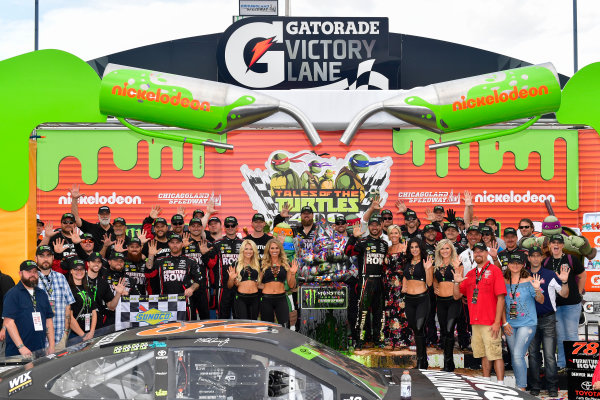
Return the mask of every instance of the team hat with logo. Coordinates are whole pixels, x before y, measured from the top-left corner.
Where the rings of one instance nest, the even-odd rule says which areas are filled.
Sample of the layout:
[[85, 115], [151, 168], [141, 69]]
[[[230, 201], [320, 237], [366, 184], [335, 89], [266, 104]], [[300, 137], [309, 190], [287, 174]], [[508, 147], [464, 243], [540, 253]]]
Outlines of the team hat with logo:
[[314, 212], [311, 206], [305, 206], [301, 208], [301, 213], [305, 213], [306, 212], [310, 213], [314, 213]]
[[516, 263], [525, 264], [525, 255], [523, 252], [519, 251], [515, 252], [510, 254], [508, 262], [510, 263], [512, 262]]
[[259, 221], [265, 222], [265, 218], [263, 214], [259, 213], [255, 213], [252, 218], [252, 222]]
[[202, 218], [203, 216], [204, 218], [205, 213], [204, 211], [200, 209], [196, 209], [195, 211], [194, 209], [193, 215], [198, 214], [196, 213], [200, 213]]
[[27, 271], [38, 268], [37, 267], [37, 265], [35, 261], [29, 260], [24, 260], [20, 265], [20, 271]]
[[384, 215], [388, 215], [393, 216], [393, 215], [392, 211], [388, 209], [385, 209], [381, 211], [381, 215], [383, 216]]
[[212, 217], [208, 220], [208, 224], [212, 224], [210, 223], [215, 222], [221, 223], [221, 222], [220, 218], [216, 217]]
[[126, 225], [126, 223], [125, 219], [121, 217], [118, 217], [114, 219], [113, 224], [113, 225], [118, 224]]
[[182, 237], [178, 234], [174, 233], [171, 233], [168, 238], [168, 242], [169, 241], [173, 240], [182, 241]]
[[75, 219], [75, 218], [73, 214], [71, 213], [64, 213], [61, 218], [61, 222], [63, 222], [68, 219], [72, 220], [74, 223]]
[[368, 223], [369, 225], [373, 223], [381, 224], [381, 218], [379, 214], [374, 214], [370, 216]]
[[47, 252], [51, 254], [53, 254], [53, 251], [51, 247], [47, 245], [42, 245], [38, 247], [36, 251], [36, 255], [41, 255]]
[[237, 218], [233, 216], [227, 216], [224, 221], [225, 225], [229, 224], [233, 224], [233, 225], [237, 226], [238, 224]]
[[70, 257], [65, 260], [65, 269], [70, 270], [76, 269], [80, 268], [85, 269], [85, 262], [77, 257]]
[[142, 245], [141, 241], [138, 237], [134, 237], [129, 240], [129, 244], [133, 244], [133, 243], [137, 244], [141, 246]]
[[415, 220], [417, 219], [417, 215], [415, 211], [411, 210], [407, 210], [404, 214], [405, 220]]
[[94, 238], [92, 234], [88, 233], [84, 233], [79, 237], [83, 240], [90, 240], [94, 241]]
[[202, 220], [198, 218], [192, 218], [189, 223], [189, 225], [198, 224], [202, 225]]
[[508, 235], [513, 235], [517, 236], [517, 232], [515, 228], [509, 227], [508, 227], [504, 229], [504, 236], [506, 237]]
[[541, 247], [537, 246], [534, 246], [530, 248], [528, 252], [529, 252], [529, 255], [533, 255], [535, 253], [540, 253], [538, 254], [543, 255], [543, 252]]
[[449, 223], [448, 223], [443, 226], [443, 230], [444, 232], [449, 229], [454, 229], [458, 231], [458, 228], [456, 224], [452, 222], [451, 222]]
[[119, 252], [112, 252], [108, 260], [119, 259], [125, 260], [125, 257], [123, 253]]
[[438, 205], [434, 207], [433, 212], [444, 212], [444, 210], [443, 206]]
[[473, 231], [480, 233], [481, 233], [481, 232], [478, 226], [474, 225], [472, 225], [467, 228], [467, 233]]
[[487, 247], [484, 243], [480, 242], [478, 242], [473, 245], [473, 250], [478, 249], [484, 250], [487, 251]]
[[339, 215], [335, 217], [335, 224], [340, 225], [346, 224], [347, 222], [345, 216], [341, 215]]
[[102, 255], [98, 252], [94, 252], [90, 254], [87, 259], [88, 263], [90, 261], [94, 261], [99, 259], [101, 262], [103, 259]]
[[557, 242], [564, 243], [564, 238], [562, 234], [553, 234], [550, 238], [549, 242]]
[[161, 224], [167, 225], [167, 222], [165, 218], [159, 217], [160, 218], [156, 218], [154, 222], [154, 225]]
[[171, 217], [171, 224], [178, 225], [182, 225], [184, 224], [184, 220], [183, 216], [179, 214], [176, 214]]
[[480, 229], [481, 234], [484, 235], [489, 234], [487, 235], [492, 235], [494, 232], [492, 228], [488, 226], [482, 226]]
[[436, 230], [436, 227], [432, 224], [428, 224], [424, 226], [423, 232], [426, 232], [430, 230]]

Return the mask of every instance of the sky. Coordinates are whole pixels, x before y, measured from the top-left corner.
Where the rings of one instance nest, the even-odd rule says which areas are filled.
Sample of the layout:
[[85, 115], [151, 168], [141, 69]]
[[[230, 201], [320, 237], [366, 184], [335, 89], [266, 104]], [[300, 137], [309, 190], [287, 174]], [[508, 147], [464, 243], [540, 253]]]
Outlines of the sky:
[[[533, 63], [553, 62], [559, 73], [571, 76], [574, 70], [573, 51], [573, 0], [454, 0], [290, 0], [292, 16], [353, 17], [368, 16], [389, 18], [389, 31], [448, 41], [491, 51]], [[238, 0], [39, 0], [40, 9], [39, 30], [39, 47], [65, 50], [85, 60], [89, 60], [128, 49], [170, 40], [213, 33], [223, 32], [232, 22], [232, 17], [238, 13]], [[34, 50], [34, 0], [0, 0], [0, 61]], [[599, 0], [577, 0], [578, 16], [578, 68], [600, 60], [600, 5]], [[280, 15], [283, 15], [285, 0], [279, 0]]]

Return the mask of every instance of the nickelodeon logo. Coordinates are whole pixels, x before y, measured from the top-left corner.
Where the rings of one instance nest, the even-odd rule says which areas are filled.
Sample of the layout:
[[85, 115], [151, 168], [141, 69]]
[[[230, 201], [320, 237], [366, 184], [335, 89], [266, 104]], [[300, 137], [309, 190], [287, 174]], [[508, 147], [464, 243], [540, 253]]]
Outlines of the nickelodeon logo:
[[534, 97], [542, 95], [547, 95], [549, 92], [547, 86], [541, 84], [538, 88], [534, 87], [518, 90], [517, 86], [514, 86], [512, 91], [504, 91], [500, 93], [496, 90], [493, 91], [493, 95], [482, 96], [475, 98], [466, 99], [465, 96], [461, 96], [461, 101], [455, 101], [452, 105], [452, 111], [458, 111], [475, 108], [483, 106], [490, 105], [523, 99], [529, 97]]
[[[92, 205], [96, 204], [103, 205], [125, 204], [129, 205], [134, 204], [142, 204], [142, 200], [140, 196], [125, 196], [117, 195], [115, 191], [111, 195], [107, 196], [100, 195], [98, 191], [94, 195], [90, 196], [81, 195], [79, 198], [79, 204], [85, 204]], [[58, 199], [58, 205], [67, 205], [71, 204], [72, 200], [70, 192], [68, 192], [66, 196], [60, 196]]]

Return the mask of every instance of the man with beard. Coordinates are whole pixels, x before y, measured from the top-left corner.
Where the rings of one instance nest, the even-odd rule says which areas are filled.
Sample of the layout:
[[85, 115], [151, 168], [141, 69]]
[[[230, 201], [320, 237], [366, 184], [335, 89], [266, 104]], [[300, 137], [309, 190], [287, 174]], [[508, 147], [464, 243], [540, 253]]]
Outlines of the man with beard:
[[521, 234], [521, 240], [520, 238], [518, 244], [522, 249], [522, 244], [524, 240], [531, 237], [535, 237], [534, 232], [534, 225], [532, 220], [528, 218], [522, 218], [519, 222], [518, 229], [519, 227], [519, 231]]
[[[4, 306], [2, 315], [7, 332], [5, 357], [20, 355], [25, 356], [31, 356], [32, 352], [46, 348], [48, 355], [55, 352], [55, 336], [53, 322], [54, 314], [46, 293], [38, 287], [38, 274], [36, 262], [27, 260], [20, 264], [20, 282], [9, 291], [4, 298]], [[49, 344], [46, 346], [46, 339]]]
[[88, 257], [87, 262], [88, 268], [87, 275], [88, 285], [92, 298], [98, 304], [98, 316], [96, 330], [97, 335], [100, 328], [114, 324], [115, 318], [114, 312], [121, 296], [125, 292], [126, 288], [124, 283], [125, 279], [121, 279], [114, 288], [114, 294], [106, 280], [100, 276], [107, 273], [103, 269], [104, 260], [99, 252], [94, 252]]
[[[382, 335], [383, 301], [383, 263], [388, 250], [388, 244], [381, 239], [382, 226], [379, 215], [372, 215], [369, 220], [369, 234], [365, 239], [360, 239], [363, 233], [359, 224], [354, 227], [353, 236], [349, 238], [345, 251], [347, 256], [358, 256], [358, 277], [361, 289], [361, 293], [358, 302], [358, 317], [352, 333], [355, 348], [362, 348], [364, 336], [371, 336], [375, 346], [381, 345]], [[362, 333], [366, 320], [370, 316], [372, 320], [371, 326], [372, 330], [371, 335]]]
[[472, 340], [473, 358], [481, 358], [484, 379], [490, 380], [492, 362], [497, 377], [498, 383], [503, 385], [504, 375], [504, 363], [502, 352], [501, 327], [505, 304], [505, 297], [507, 292], [501, 270], [495, 265], [489, 261], [487, 247], [484, 243], [479, 242], [474, 244], [472, 249], [475, 265], [464, 277], [458, 272], [454, 271], [454, 298], [458, 300], [465, 295], [467, 301], [473, 333]]
[[[124, 272], [130, 284], [129, 291], [129, 295], [137, 295], [158, 294], [160, 290], [160, 285], [157, 278], [157, 270], [148, 271], [146, 268], [146, 262], [143, 258], [142, 251], [142, 244], [140, 238], [133, 238], [129, 241], [129, 245], [125, 253], [124, 266]], [[120, 247], [115, 250], [120, 251]]]
[[[348, 320], [352, 328], [356, 325], [358, 310], [357, 306], [359, 293], [357, 274], [358, 274], [357, 261], [357, 257], [349, 257], [344, 261], [349, 272], [349, 275], [344, 282], [348, 288]], [[345, 250], [347, 243], [350, 238], [347, 231], [348, 225], [346, 218], [342, 214], [335, 217], [334, 229], [335, 233], [332, 238], [334, 243], [334, 248], [339, 248]]]
[[400, 227], [402, 232], [402, 237], [406, 239], [407, 241], [413, 238], [418, 238], [416, 239], [422, 240], [423, 236], [423, 232], [419, 228], [420, 223], [417, 216], [416, 212], [412, 210], [407, 209], [404, 213], [405, 224]]
[[219, 240], [223, 237], [221, 220], [217, 217], [211, 217], [207, 223], [208, 229], [205, 234], [207, 242], [213, 243]]
[[[172, 233], [169, 237], [170, 256], [159, 258], [153, 263], [152, 268], [155, 268], [160, 278], [161, 295], [175, 294], [179, 295], [183, 294], [187, 298], [191, 297], [194, 292], [200, 288], [203, 277], [197, 262], [188, 257], [183, 254], [183, 240], [180, 235]], [[149, 257], [155, 255], [157, 251], [156, 244], [151, 242], [149, 249]], [[188, 319], [190, 315], [188, 307]]]
[[251, 225], [252, 223], [252, 231], [244, 239], [252, 240], [256, 244], [260, 257], [262, 258], [265, 248], [266, 244], [272, 237], [264, 232], [266, 224], [264, 215], [260, 213], [256, 213], [252, 218]]
[[101, 206], [98, 210], [98, 223], [91, 223], [79, 217], [78, 205], [79, 199], [81, 195], [79, 185], [74, 184], [70, 192], [72, 200], [71, 203], [71, 213], [73, 214], [76, 224], [83, 232], [90, 233], [94, 236], [96, 246], [95, 251], [99, 251], [101, 244], [103, 241], [104, 235], [111, 235], [113, 232], [113, 228], [110, 223], [111, 212], [109, 206]]
[[[124, 218], [119, 217], [114, 219], [113, 224], [113, 232], [105, 234], [102, 247], [99, 252], [108, 259], [110, 258], [112, 253], [116, 251], [124, 252], [127, 248], [130, 240], [126, 233], [127, 233], [127, 227], [126, 222]], [[119, 249], [114, 248], [118, 246]]]
[[[228, 269], [236, 266], [242, 241], [237, 235], [238, 222], [236, 218], [232, 216], [228, 216], [225, 220], [225, 235], [222, 239], [215, 241], [212, 245], [205, 243], [201, 245], [200, 249], [203, 255], [203, 260], [208, 272], [215, 280], [211, 282], [216, 291], [216, 305], [219, 318], [229, 319], [233, 310], [233, 300], [235, 293], [235, 289], [228, 289], [227, 284], [229, 278]], [[215, 300], [210, 303], [215, 303]]]
[[73, 241], [75, 245], [75, 248], [78, 259], [85, 260], [95, 251], [95, 244], [93, 236], [89, 233], [84, 233], [79, 237], [75, 237]]
[[176, 214], [171, 217], [171, 232], [181, 235], [179, 236], [183, 236], [185, 224], [183, 215], [177, 214]]
[[461, 242], [461, 238], [459, 235], [459, 229], [455, 222], [450, 222], [445, 224], [443, 230], [444, 228], [444, 233], [445, 237], [451, 241], [455, 248], [457, 254], [461, 254], [465, 249]]
[[50, 247], [46, 245], [40, 245], [36, 251], [36, 260], [39, 271], [39, 279], [36, 285], [45, 292], [49, 300], [53, 315], [53, 325], [55, 338], [54, 342], [58, 351], [64, 348], [69, 335], [70, 327], [71, 304], [74, 304], [75, 300], [67, 280], [64, 275], [52, 270], [54, 259], [53, 253]]
[[52, 223], [48, 223], [46, 229], [46, 234], [39, 244], [42, 245], [49, 245], [54, 251], [55, 267], [58, 267], [58, 265], [63, 258], [76, 255], [75, 246], [72, 239], [77, 235], [74, 230], [75, 218], [73, 214], [69, 213], [64, 213], [61, 218], [61, 228], [55, 231], [53, 227]]
[[[200, 243], [206, 241], [203, 237], [202, 221], [198, 218], [192, 218], [189, 223], [189, 232], [183, 234], [184, 254], [198, 263], [203, 277], [207, 277], [207, 272], [200, 249]], [[207, 279], [203, 279], [200, 283], [200, 288], [194, 292], [190, 299], [190, 320], [195, 320], [199, 317], [201, 319], [210, 319], [209, 308], [209, 294], [207, 284]], [[196, 215], [198, 210], [193, 213]]]
[[[153, 221], [154, 231], [154, 241], [157, 249], [157, 253], [153, 257], [157, 258], [156, 259], [170, 255], [170, 250], [167, 239], [168, 229], [167, 221], [164, 218], [158, 217]], [[149, 252], [149, 242], [146, 242], [143, 246], [142, 255], [143, 253], [146, 257], [150, 257]], [[151, 266], [155, 260], [151, 260], [153, 261], [149, 265]], [[144, 226], [148, 226], [145, 222], [144, 220]], [[149, 232], [147, 229], [144, 231]]]
[[[499, 255], [495, 261], [494, 259], [495, 264], [500, 267], [502, 271], [507, 269], [511, 254], [519, 252], [522, 252], [526, 259], [526, 254], [524, 250], [520, 249], [518, 246], [518, 238], [516, 229], [511, 227], [507, 227], [504, 232], [505, 249], [497, 254]], [[526, 260], [525, 264], [525, 268], [528, 269], [530, 264]]]

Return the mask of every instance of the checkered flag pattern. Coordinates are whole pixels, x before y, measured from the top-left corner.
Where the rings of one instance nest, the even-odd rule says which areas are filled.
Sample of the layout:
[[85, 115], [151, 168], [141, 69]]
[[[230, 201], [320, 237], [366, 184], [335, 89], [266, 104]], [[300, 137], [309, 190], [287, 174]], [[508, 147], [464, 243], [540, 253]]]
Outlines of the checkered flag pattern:
[[254, 208], [259, 212], [264, 214], [266, 218], [272, 219], [279, 213], [279, 209], [278, 205], [271, 196], [270, 178], [267, 172], [259, 171], [261, 170], [251, 171], [246, 165], [242, 165], [241, 172], [245, 179], [242, 183], [242, 185], [252, 202]]
[[185, 321], [187, 316], [186, 303], [186, 298], [182, 295], [168, 295], [164, 296], [154, 295], [145, 296], [135, 295], [130, 296], [122, 296], [117, 306], [115, 318], [115, 329], [118, 330], [129, 328], [150, 325], [146, 322], [137, 322], [136, 317], [139, 313], [144, 313], [150, 317], [144, 319], [159, 323], [156, 318], [151, 317], [166, 317], [170, 311], [170, 317], [162, 322]]
[[312, 89], [321, 90], [325, 89], [330, 90], [390, 90], [390, 83], [388, 78], [381, 73], [373, 70], [373, 65], [374, 67], [376, 59], [370, 59], [361, 62], [356, 70], [356, 79], [350, 84], [352, 78], [347, 77], [336, 82], [329, 84], [311, 88]]

